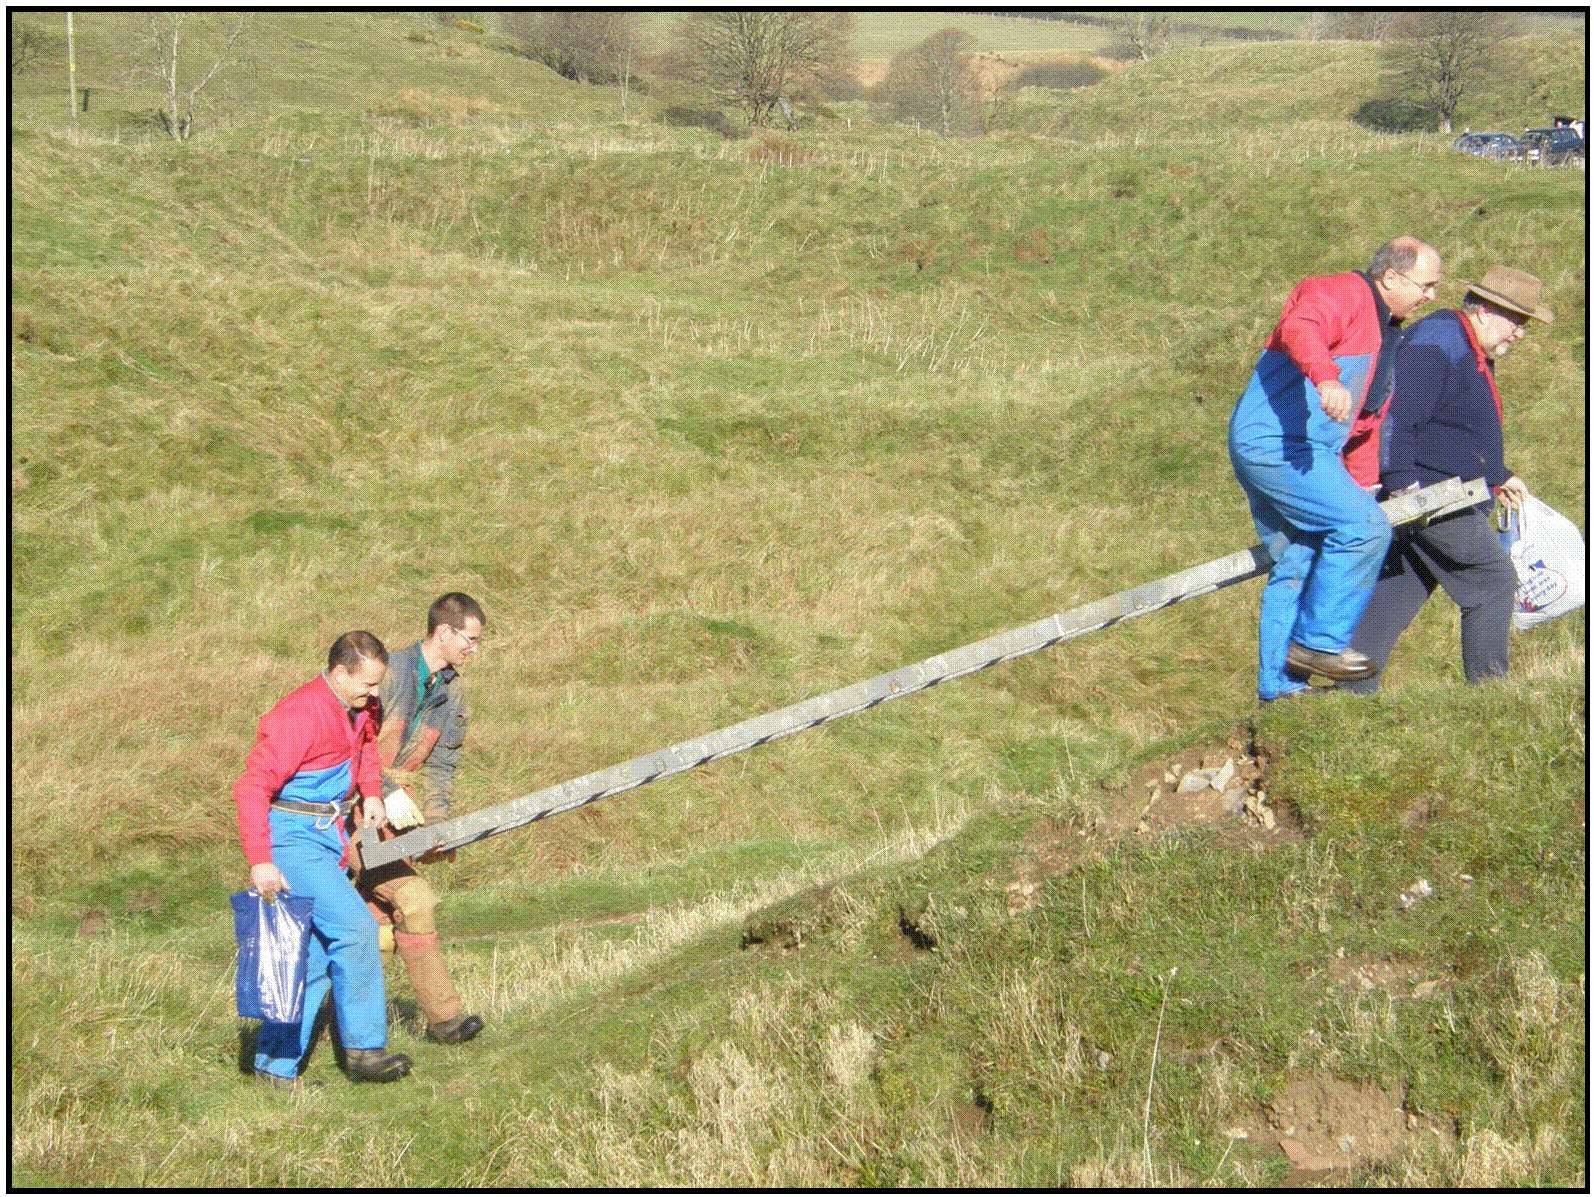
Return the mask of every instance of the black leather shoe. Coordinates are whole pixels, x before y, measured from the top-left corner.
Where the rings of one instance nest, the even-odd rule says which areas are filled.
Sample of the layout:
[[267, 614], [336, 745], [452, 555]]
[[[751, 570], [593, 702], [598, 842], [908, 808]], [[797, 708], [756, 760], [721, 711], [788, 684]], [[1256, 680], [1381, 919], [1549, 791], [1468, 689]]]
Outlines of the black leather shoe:
[[1348, 649], [1338, 654], [1315, 651], [1292, 642], [1288, 647], [1285, 671], [1296, 676], [1316, 676], [1335, 681], [1358, 681], [1373, 676], [1377, 671], [1371, 660], [1362, 653]]
[[469, 1014], [444, 1023], [432, 1025], [428, 1031], [429, 1037], [437, 1042], [445, 1044], [461, 1044], [474, 1038], [484, 1028], [484, 1021], [479, 1015]]
[[362, 1049], [345, 1051], [348, 1073], [353, 1080], [383, 1083], [397, 1080], [411, 1073], [412, 1061], [404, 1055], [388, 1053], [385, 1049]]

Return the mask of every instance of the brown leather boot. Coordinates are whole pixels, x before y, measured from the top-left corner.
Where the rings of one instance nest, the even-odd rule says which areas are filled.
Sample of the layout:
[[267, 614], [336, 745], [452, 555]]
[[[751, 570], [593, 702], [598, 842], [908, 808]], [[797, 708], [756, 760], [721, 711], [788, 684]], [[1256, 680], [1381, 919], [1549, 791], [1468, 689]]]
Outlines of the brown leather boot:
[[1293, 642], [1288, 645], [1285, 671], [1293, 676], [1317, 676], [1334, 681], [1356, 681], [1371, 677], [1380, 671], [1370, 659], [1356, 650], [1348, 649], [1338, 653], [1331, 653], [1314, 650]]
[[398, 1080], [410, 1073], [412, 1066], [411, 1059], [401, 1054], [390, 1053], [383, 1049], [350, 1049], [345, 1052], [348, 1072], [352, 1080], [384, 1083]]

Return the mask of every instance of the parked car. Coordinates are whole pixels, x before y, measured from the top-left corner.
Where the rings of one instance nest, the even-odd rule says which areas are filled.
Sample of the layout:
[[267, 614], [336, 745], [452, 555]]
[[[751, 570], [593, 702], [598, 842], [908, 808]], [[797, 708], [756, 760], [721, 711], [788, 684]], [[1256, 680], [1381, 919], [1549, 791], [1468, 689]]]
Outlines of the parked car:
[[1574, 129], [1567, 126], [1541, 129], [1530, 129], [1525, 132], [1523, 140], [1527, 147], [1527, 162], [1537, 165], [1583, 165], [1586, 160], [1585, 139]]
[[1525, 157], [1527, 149], [1523, 142], [1508, 134], [1491, 132], [1465, 133], [1456, 139], [1452, 146], [1463, 152], [1482, 157], [1499, 160], [1517, 160]]

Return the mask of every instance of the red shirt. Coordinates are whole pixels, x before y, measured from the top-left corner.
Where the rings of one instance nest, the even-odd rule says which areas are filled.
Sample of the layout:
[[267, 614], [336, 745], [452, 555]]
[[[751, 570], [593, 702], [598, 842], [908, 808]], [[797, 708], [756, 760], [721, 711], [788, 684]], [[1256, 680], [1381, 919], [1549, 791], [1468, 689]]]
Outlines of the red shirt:
[[381, 719], [380, 706], [353, 713], [337, 696], [323, 674], [286, 696], [259, 720], [255, 745], [233, 790], [243, 850], [250, 865], [272, 862], [268, 807], [274, 796], [312, 802], [341, 802], [354, 793], [378, 796], [381, 792], [381, 764], [374, 744]]

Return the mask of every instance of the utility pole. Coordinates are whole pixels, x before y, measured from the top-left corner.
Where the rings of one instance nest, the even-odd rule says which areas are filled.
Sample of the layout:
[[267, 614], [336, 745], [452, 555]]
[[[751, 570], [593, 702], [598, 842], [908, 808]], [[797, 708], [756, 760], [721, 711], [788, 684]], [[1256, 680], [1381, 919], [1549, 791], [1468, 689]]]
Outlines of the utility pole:
[[77, 109], [78, 102], [77, 95], [74, 31], [73, 26], [73, 14], [69, 11], [65, 13], [68, 51], [70, 127], [74, 143], [78, 132]]

